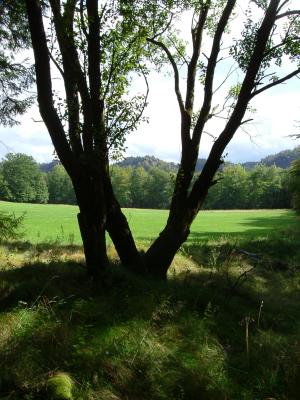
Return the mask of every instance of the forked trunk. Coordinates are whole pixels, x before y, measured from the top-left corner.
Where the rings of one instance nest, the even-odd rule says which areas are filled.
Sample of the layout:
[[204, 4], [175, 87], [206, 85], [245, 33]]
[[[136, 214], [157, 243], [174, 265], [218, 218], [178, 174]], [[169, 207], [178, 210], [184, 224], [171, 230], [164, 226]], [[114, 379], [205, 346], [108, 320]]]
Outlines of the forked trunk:
[[178, 210], [175, 217], [175, 211], [170, 210], [170, 215], [166, 226], [153, 243], [145, 254], [145, 264], [151, 275], [161, 278], [166, 278], [167, 272], [177, 252], [188, 237], [190, 232], [190, 227], [199, 210], [197, 209], [190, 209], [187, 205], [180, 210], [180, 216]]
[[151, 275], [160, 278], [166, 278], [167, 272], [173, 260], [175, 255], [181, 246], [187, 238], [189, 234], [189, 227], [167, 225], [145, 254], [145, 263]]
[[126, 218], [122, 212], [118, 203], [116, 202], [109, 205], [107, 220], [107, 230], [112, 240], [117, 252], [121, 262], [123, 266], [132, 271], [139, 274], [143, 274], [146, 270], [141, 256], [137, 249]]
[[106, 180], [105, 193], [108, 205], [107, 208], [107, 219], [106, 228], [111, 238], [123, 266], [136, 273], [141, 274], [145, 272], [145, 268], [142, 257], [138, 251], [126, 217], [122, 211], [113, 191], [112, 184], [109, 175]]

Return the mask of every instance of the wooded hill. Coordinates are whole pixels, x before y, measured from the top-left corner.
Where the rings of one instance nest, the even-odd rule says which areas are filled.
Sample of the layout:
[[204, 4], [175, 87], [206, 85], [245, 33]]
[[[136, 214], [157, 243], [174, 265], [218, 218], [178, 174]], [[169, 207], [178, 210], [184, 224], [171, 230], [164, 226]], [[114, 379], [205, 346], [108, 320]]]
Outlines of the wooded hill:
[[[284, 150], [280, 152], [275, 154], [269, 155], [256, 162], [252, 161], [241, 163], [242, 166], [246, 169], [252, 169], [256, 166], [260, 164], [268, 166], [275, 166], [281, 168], [286, 169], [290, 167], [292, 162], [300, 157], [300, 146], [296, 146], [293, 150]], [[179, 164], [173, 162], [169, 162], [161, 160], [153, 156], [148, 156], [128, 157], [123, 160], [117, 163], [118, 166], [123, 167], [143, 167], [147, 171], [152, 168], [155, 167], [168, 172], [173, 172], [177, 171]], [[197, 173], [201, 171], [206, 161], [206, 158], [199, 158], [197, 162], [196, 169]], [[225, 165], [232, 165], [236, 163], [234, 163], [225, 161]]]
[[[275, 154], [270, 155], [263, 158], [259, 161], [252, 161], [241, 163], [242, 166], [246, 169], [252, 169], [259, 164], [270, 166], [274, 166], [285, 169], [289, 168], [292, 162], [300, 157], [300, 145], [291, 150], [284, 150]], [[176, 172], [179, 164], [172, 162], [163, 161], [153, 156], [145, 155], [147, 156], [127, 157], [121, 161], [115, 164], [121, 167], [142, 167], [145, 171], [149, 171], [151, 168], [155, 167], [167, 172]], [[56, 160], [51, 161], [53, 162], [40, 164], [40, 167], [43, 172], [48, 172], [52, 170], [54, 166], [60, 162]], [[196, 169], [197, 173], [201, 171], [206, 161], [204, 158], [199, 158], [197, 162]], [[236, 164], [226, 160], [225, 165], [231, 165]]]

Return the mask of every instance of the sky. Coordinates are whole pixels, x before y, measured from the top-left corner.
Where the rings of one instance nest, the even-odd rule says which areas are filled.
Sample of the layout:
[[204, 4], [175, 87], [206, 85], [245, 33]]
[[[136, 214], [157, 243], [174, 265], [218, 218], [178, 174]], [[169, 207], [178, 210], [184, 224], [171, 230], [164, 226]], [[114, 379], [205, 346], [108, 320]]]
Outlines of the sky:
[[[250, 116], [254, 120], [246, 125], [244, 130], [238, 130], [226, 151], [226, 160], [234, 162], [257, 161], [266, 156], [287, 149], [292, 149], [300, 143], [289, 136], [299, 132], [300, 108], [300, 79], [296, 78], [286, 83], [271, 89], [256, 97], [250, 105], [257, 110]], [[142, 123], [136, 132], [130, 134], [127, 139], [125, 156], [137, 156], [152, 155], [164, 160], [178, 162], [180, 158], [180, 118], [178, 106], [174, 93], [174, 85], [172, 76], [167, 76], [163, 73], [152, 72], [149, 78], [150, 94], [146, 114], [149, 118], [149, 123]], [[21, 152], [32, 156], [39, 162], [50, 162], [54, 156], [54, 149], [46, 129], [39, 115], [36, 104], [23, 116], [19, 118], [21, 124], [10, 128], [0, 127], [0, 158], [8, 152]], [[201, 143], [199, 157], [207, 158], [212, 142], [211, 137], [206, 133]], [[218, 135], [224, 125], [224, 120], [215, 119], [209, 123], [208, 130], [210, 134]], [[220, 83], [230, 67], [226, 61], [217, 72], [216, 78]], [[182, 18], [181, 25], [182, 32], [187, 35], [189, 28], [188, 15]], [[220, 90], [213, 104], [221, 104], [226, 92]], [[202, 92], [201, 88], [197, 88], [196, 104], [200, 105]], [[241, 21], [235, 20], [233, 30], [240, 30]], [[231, 78], [233, 83], [238, 81], [238, 73]], [[139, 89], [140, 82], [132, 83]], [[288, 66], [284, 67], [288, 70]]]

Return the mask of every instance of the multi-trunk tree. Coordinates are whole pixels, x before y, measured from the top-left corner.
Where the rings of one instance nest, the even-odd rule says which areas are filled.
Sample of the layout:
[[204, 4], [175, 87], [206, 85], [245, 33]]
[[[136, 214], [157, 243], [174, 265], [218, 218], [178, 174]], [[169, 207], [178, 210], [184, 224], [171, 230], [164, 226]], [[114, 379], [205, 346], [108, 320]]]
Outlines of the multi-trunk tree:
[[[251, 100], [261, 93], [300, 74], [299, 53], [300, 9], [289, 9], [289, 0], [263, 0], [249, 1], [240, 38], [227, 43], [230, 26], [241, 9], [237, 0], [215, 0], [181, 1], [177, 0], [145, 1], [52, 0], [46, 1], [26, 0], [27, 12], [35, 60], [36, 79], [40, 112], [54, 144], [57, 154], [72, 180], [80, 211], [78, 215], [88, 270], [93, 276], [99, 276], [107, 264], [105, 232], [108, 232], [124, 265], [136, 271], [146, 271], [157, 276], [164, 277], [177, 251], [187, 238], [193, 221], [203, 204], [222, 160], [222, 154], [236, 132], [249, 119], [246, 115]], [[143, 256], [138, 252], [128, 224], [114, 195], [109, 175], [109, 153], [122, 148], [126, 134], [136, 128], [146, 105], [147, 94], [130, 96], [130, 84], [133, 76], [144, 77], [147, 86], [147, 75], [152, 62], [161, 69], [169, 63], [174, 77], [174, 85], [181, 118], [181, 158], [166, 226]], [[208, 121], [219, 116], [224, 122], [222, 129], [214, 134], [215, 138], [208, 158], [200, 175], [193, 180], [201, 142]], [[230, 72], [225, 72], [223, 81], [216, 80], [216, 70], [229, 56], [239, 71], [239, 81], [232, 84], [221, 107], [215, 103], [215, 94], [221, 84], [232, 78]], [[187, 46], [179, 39], [175, 28], [178, 14], [191, 10], [191, 45]], [[56, 100], [53, 88], [54, 66], [59, 71], [64, 83], [64, 95]], [[286, 58], [295, 67], [288, 71], [280, 66]], [[200, 99], [200, 105], [195, 100], [196, 94]], [[240, 6], [245, 8], [244, 0]]]

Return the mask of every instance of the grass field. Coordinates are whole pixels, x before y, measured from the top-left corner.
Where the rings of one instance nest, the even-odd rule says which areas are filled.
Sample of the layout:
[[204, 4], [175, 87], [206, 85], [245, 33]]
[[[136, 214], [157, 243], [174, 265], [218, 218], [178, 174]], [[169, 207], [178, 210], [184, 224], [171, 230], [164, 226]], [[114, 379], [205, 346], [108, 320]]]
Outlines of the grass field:
[[[80, 243], [76, 220], [76, 207], [64, 206], [17, 204], [0, 202], [0, 210], [21, 215], [25, 212], [24, 237], [20, 240], [0, 243], [0, 400], [267, 400], [300, 400], [300, 237], [299, 220], [293, 212], [284, 210], [235, 211], [201, 212], [193, 225], [189, 241], [175, 258], [166, 281], [157, 281], [150, 278], [132, 275], [120, 266], [113, 249], [108, 247], [111, 264], [103, 280], [97, 284], [87, 277], [81, 248], [70, 244]], [[141, 246], [150, 241], [161, 229], [167, 216], [167, 211], [143, 210], [125, 210], [135, 236]], [[253, 257], [240, 249], [256, 253], [258, 257]]]
[[[240, 211], [237, 210], [233, 211], [201, 211], [192, 226], [189, 242], [193, 243], [222, 236], [234, 237], [238, 236], [251, 238], [261, 235], [274, 234], [274, 232], [280, 233], [289, 227], [296, 226], [297, 222], [294, 212], [287, 210], [252, 210]], [[71, 243], [80, 244], [81, 242], [76, 215], [78, 211], [77, 207], [65, 205], [47, 205], [0, 202], [0, 212], [4, 212], [13, 213], [17, 216], [24, 214], [24, 231], [26, 239], [33, 243], [38, 243], [58, 240], [65, 244]], [[163, 227], [167, 217], [167, 210], [161, 210], [125, 209], [124, 210], [136, 240], [140, 242], [148, 242], [155, 238]]]

